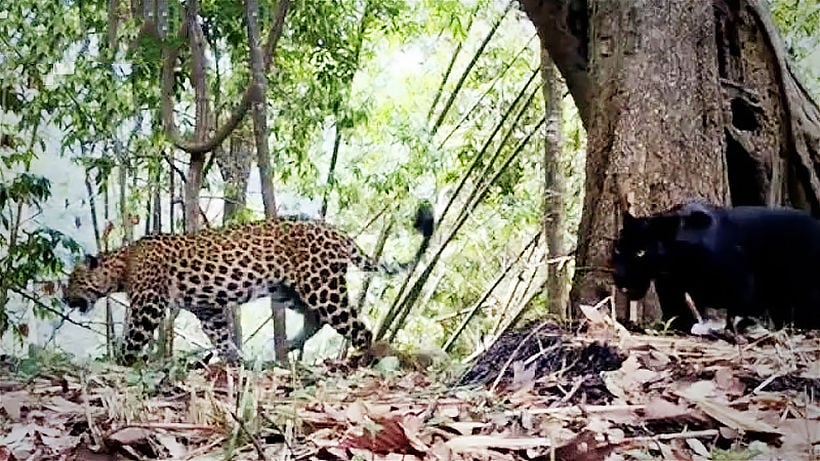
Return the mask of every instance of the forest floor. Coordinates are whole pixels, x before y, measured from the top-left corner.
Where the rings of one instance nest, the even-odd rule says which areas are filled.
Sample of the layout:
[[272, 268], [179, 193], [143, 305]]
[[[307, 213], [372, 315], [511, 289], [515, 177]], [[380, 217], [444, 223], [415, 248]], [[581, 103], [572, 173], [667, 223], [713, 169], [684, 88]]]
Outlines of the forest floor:
[[373, 366], [358, 366], [354, 360], [325, 362], [316, 366], [227, 371], [218, 365], [189, 371], [183, 367], [162, 370], [122, 368], [99, 362], [81, 367], [41, 355], [0, 364], [0, 461], [53, 459], [82, 460], [147, 459], [202, 460], [236, 459], [297, 460], [308, 459], [565, 460], [685, 459], [689, 460], [816, 459], [820, 432], [820, 406], [812, 399], [820, 389], [820, 340], [806, 335], [771, 333], [739, 345], [716, 339], [638, 334], [629, 332], [602, 312], [590, 308], [580, 329], [570, 333], [549, 322], [535, 322], [502, 337], [467, 370], [456, 375], [445, 361], [429, 365], [410, 356], [385, 356]]

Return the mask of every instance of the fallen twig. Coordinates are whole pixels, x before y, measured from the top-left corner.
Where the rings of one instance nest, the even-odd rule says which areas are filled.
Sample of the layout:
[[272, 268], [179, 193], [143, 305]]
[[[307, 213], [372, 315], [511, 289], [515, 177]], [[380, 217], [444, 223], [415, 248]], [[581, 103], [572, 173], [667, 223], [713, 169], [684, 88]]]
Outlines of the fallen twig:
[[204, 431], [217, 432], [215, 427], [187, 423], [167, 422], [147, 422], [145, 423], [133, 423], [124, 425], [110, 431], [106, 434], [106, 438], [109, 438], [120, 431], [131, 428], [154, 429], [173, 430], [177, 431], [194, 430], [200, 430]]
[[665, 441], [678, 439], [701, 438], [714, 437], [719, 435], [719, 430], [715, 429], [706, 429], [708, 430], [692, 431], [687, 431], [676, 433], [659, 434], [650, 436], [641, 436], [626, 438], [617, 444], [619, 445], [659, 441]]
[[509, 410], [504, 412], [505, 415], [514, 416], [523, 413], [528, 413], [534, 415], [546, 414], [551, 415], [570, 414], [574, 413], [583, 414], [602, 413], [643, 410], [646, 406], [642, 405], [594, 405], [588, 406], [572, 405], [574, 406], [551, 408], [533, 408], [520, 410]]

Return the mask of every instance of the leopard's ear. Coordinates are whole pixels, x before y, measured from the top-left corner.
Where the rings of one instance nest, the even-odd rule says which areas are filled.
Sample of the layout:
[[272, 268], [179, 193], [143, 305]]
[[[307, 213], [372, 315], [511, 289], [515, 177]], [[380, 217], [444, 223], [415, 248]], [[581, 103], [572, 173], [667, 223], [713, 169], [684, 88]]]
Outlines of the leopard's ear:
[[99, 259], [95, 256], [86, 254], [85, 258], [85, 262], [88, 268], [92, 270], [97, 268], [99, 265]]

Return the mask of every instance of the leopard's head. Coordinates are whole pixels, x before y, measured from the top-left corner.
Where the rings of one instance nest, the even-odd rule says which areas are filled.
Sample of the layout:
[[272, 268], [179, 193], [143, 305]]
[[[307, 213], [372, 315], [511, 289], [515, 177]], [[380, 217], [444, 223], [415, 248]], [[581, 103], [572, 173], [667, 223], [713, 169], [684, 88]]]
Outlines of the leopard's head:
[[86, 255], [85, 260], [76, 264], [68, 278], [68, 283], [63, 288], [63, 300], [70, 308], [77, 309], [84, 313], [88, 312], [94, 305], [97, 300], [108, 295], [120, 285], [122, 280], [122, 271], [120, 265], [108, 260], [104, 257], [100, 258], [90, 255]]

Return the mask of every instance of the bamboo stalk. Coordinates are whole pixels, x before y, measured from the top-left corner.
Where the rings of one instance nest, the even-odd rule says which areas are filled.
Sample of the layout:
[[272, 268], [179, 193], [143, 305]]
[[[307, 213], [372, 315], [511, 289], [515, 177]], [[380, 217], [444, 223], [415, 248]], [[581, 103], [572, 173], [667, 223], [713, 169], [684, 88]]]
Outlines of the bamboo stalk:
[[535, 246], [541, 234], [537, 233], [521, 250], [517, 256], [511, 261], [507, 265], [498, 275], [492, 284], [486, 289], [484, 293], [473, 305], [469, 310], [464, 318], [445, 343], [443, 347], [444, 352], [448, 352], [465, 328], [469, 322], [474, 316], [483, 304], [500, 284], [509, 273], [514, 266], [518, 263], [529, 248]]
[[501, 23], [511, 9], [515, 2], [510, 0], [502, 14], [496, 21], [481, 43], [455, 85], [431, 129], [431, 136], [434, 136], [438, 129], [441, 125], [452, 106], [458, 94], [463, 87], [464, 83], [488, 44], [497, 31]]
[[[447, 245], [451, 242], [469, 215], [469, 211], [462, 213], [448, 235], [442, 243], [437, 251], [432, 257], [424, 270], [418, 277], [412, 287], [401, 301], [394, 304], [393, 312], [389, 312], [393, 317], [387, 316], [374, 337], [379, 340], [391, 326], [395, 325], [391, 332], [390, 339], [394, 338], [413, 306], [424, 284], [429, 277]], [[465, 210], [473, 210], [485, 198], [491, 187], [500, 177], [506, 169], [524, 148], [535, 134], [545, 122], [545, 117], [541, 119], [526, 137], [521, 141], [492, 178], [475, 194], [475, 198], [465, 206]], [[394, 319], [397, 314], [398, 318]]]

